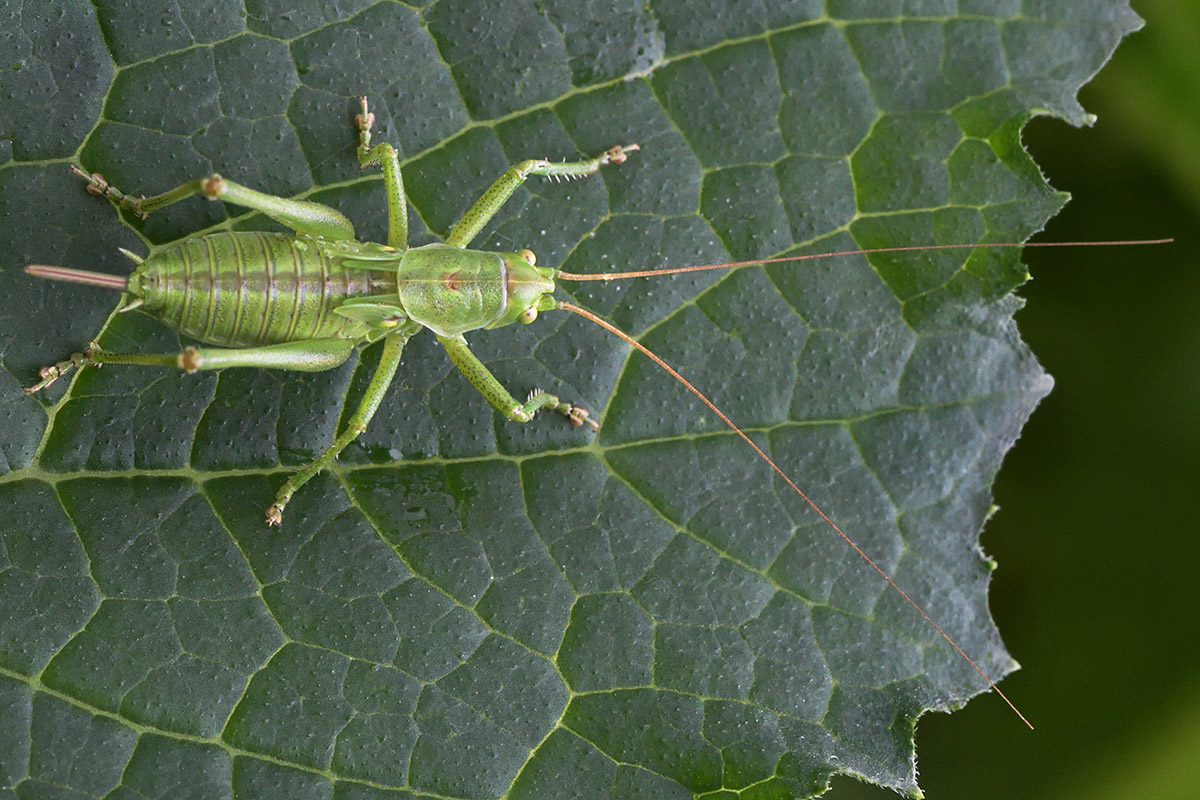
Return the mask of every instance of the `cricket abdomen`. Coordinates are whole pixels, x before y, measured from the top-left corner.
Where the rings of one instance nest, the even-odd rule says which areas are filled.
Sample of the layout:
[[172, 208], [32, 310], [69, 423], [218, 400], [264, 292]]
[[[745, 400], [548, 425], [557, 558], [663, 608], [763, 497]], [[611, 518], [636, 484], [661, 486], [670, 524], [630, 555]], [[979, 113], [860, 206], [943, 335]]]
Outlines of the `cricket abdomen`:
[[160, 251], [144, 261], [130, 278], [130, 292], [144, 299], [142, 308], [183, 334], [203, 342], [234, 347], [255, 346], [322, 338], [360, 338], [362, 324], [332, 311], [347, 298], [396, 292], [395, 271], [353, 269], [339, 256], [339, 243], [321, 242], [288, 234], [247, 231], [217, 233], [194, 237]]

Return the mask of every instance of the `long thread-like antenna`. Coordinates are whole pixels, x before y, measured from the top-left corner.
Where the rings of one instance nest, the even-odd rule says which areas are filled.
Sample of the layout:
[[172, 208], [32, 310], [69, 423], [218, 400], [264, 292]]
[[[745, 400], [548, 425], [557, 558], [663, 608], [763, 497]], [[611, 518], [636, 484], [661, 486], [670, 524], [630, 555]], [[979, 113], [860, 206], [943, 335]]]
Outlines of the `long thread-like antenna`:
[[644, 354], [678, 381], [698, 398], [743, 440], [778, 475], [790, 486], [792, 490], [906, 601], [962, 657], [1005, 702], [1029, 728], [1033, 729], [1032, 725], [1015, 705], [947, 633], [931, 619], [927, 613], [907, 594], [828, 516], [815, 504], [778, 465], [710, 400], [667, 363], [635, 339], [610, 323], [587, 310], [563, 301], [560, 308], [573, 312], [590, 320], [618, 337]]
[[648, 277], [756, 265], [820, 259], [841, 256], [920, 251], [952, 250], [994, 248], [1043, 247], [1128, 246], [1173, 243], [1173, 237], [1163, 239], [1141, 240], [1018, 243], [988, 243], [921, 245], [861, 249], [714, 264], [612, 273], [583, 274], [563, 272], [556, 273], [556, 279], [583, 281], [608, 281], [627, 278]]

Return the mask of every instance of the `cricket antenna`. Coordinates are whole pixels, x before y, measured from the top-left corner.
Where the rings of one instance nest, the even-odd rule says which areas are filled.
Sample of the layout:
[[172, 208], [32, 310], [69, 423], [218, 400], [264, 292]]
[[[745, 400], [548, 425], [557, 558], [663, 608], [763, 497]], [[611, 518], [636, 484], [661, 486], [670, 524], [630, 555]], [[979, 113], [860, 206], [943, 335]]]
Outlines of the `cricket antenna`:
[[903, 252], [992, 248], [1045, 247], [1131, 246], [1173, 243], [1173, 238], [1149, 240], [1084, 241], [1070, 242], [996, 243], [977, 243], [905, 246], [861, 249], [811, 254], [703, 265], [611, 273], [580, 274], [565, 272], [556, 272], [555, 279], [583, 281], [609, 281], [619, 279], [656, 276], [786, 262], [822, 259], [838, 256], [863, 255]]
[[872, 568], [977, 672], [994, 692], [999, 695], [1018, 717], [1032, 730], [1033, 726], [1015, 705], [945, 631], [907, 594], [827, 515], [817, 506], [775, 462], [710, 400], [674, 369], [646, 347], [627, 334], [610, 323], [589, 311], [562, 300], [559, 307], [577, 314], [593, 322], [621, 339], [644, 354], [696, 396], [749, 446], [769, 467], [787, 483], [796, 494]]

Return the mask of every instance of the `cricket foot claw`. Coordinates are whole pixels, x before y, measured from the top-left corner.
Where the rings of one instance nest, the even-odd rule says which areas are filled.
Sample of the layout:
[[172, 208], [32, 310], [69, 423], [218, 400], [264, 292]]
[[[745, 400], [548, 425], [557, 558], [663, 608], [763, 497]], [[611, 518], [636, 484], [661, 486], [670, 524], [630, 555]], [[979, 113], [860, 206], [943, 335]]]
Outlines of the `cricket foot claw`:
[[585, 424], [591, 427], [593, 431], [597, 431], [600, 427], [598, 423], [590, 418], [589, 412], [585, 408], [568, 404], [566, 414], [571, 423], [577, 427]]
[[368, 132], [375, 122], [375, 115], [368, 110], [368, 102], [366, 96], [360, 96], [361, 113], [355, 116], [355, 124], [361, 132]]
[[70, 171], [86, 182], [86, 190], [91, 194], [98, 196], [106, 196], [115, 191], [114, 187], [106, 180], [102, 174], [98, 172], [88, 173], [81, 168], [75, 165], [70, 165]]
[[93, 195], [102, 196], [106, 194], [111, 187], [101, 173], [87, 173], [79, 167], [73, 164], [69, 167], [71, 172], [82, 179], [87, 183], [86, 190]]
[[626, 146], [615, 146], [611, 148], [605, 153], [608, 163], [619, 164], [627, 160], [627, 153], [640, 150], [639, 144], [634, 143]]
[[33, 386], [24, 388], [24, 392], [28, 395], [32, 395], [50, 386], [62, 375], [62, 371], [56, 366], [42, 367], [39, 371], [39, 376], [42, 380]]

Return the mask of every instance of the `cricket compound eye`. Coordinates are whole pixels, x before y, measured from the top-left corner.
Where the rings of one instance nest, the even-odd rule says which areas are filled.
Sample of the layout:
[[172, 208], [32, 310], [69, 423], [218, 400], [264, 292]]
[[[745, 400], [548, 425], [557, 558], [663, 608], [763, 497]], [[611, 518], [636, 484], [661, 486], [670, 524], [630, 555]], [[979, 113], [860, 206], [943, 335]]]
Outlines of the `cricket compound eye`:
[[536, 261], [536, 256], [531, 250], [523, 249], [517, 253], [531, 266], [535, 265]]
[[528, 324], [534, 321], [538, 315], [538, 310], [536, 306], [530, 306], [520, 313], [517, 317], [517, 321], [524, 324]]

